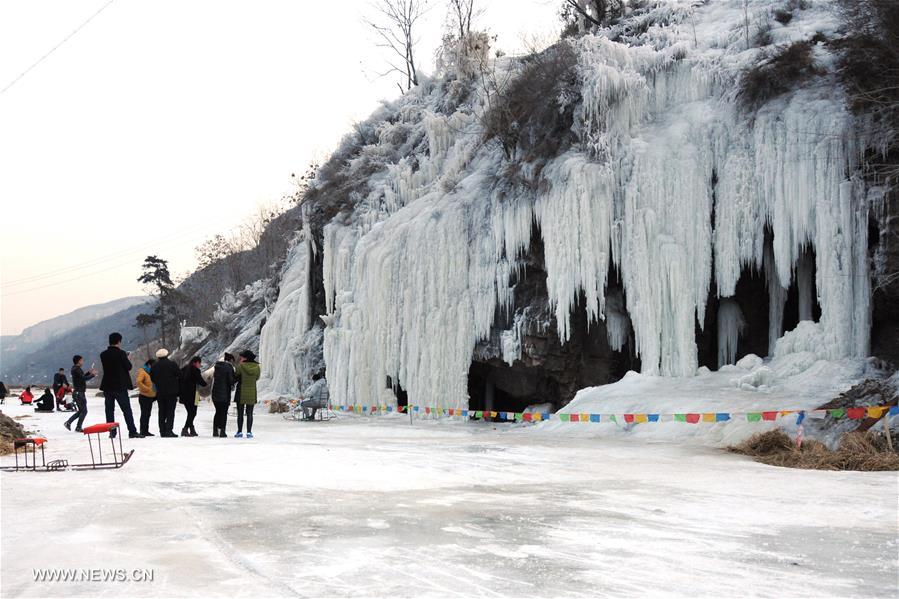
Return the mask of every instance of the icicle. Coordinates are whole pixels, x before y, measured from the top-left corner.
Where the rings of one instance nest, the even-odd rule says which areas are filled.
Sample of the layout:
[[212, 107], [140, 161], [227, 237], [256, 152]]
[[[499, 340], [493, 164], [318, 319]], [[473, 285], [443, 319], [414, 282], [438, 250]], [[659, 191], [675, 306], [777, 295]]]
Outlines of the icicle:
[[735, 363], [738, 349], [738, 342], [745, 326], [745, 322], [742, 311], [738, 303], [733, 298], [725, 298], [720, 301], [717, 318], [718, 360], [718, 367]]
[[787, 290], [781, 286], [779, 277], [774, 265], [774, 255], [771, 246], [766, 244], [764, 252], [764, 269], [769, 297], [769, 324], [768, 341], [769, 347], [768, 351], [769, 355], [774, 355], [776, 342], [783, 332], [783, 325], [784, 309], [787, 297]]
[[801, 254], [797, 270], [798, 306], [799, 320], [813, 320], [813, 267], [812, 256], [807, 249]]
[[278, 299], [261, 332], [258, 358], [263, 366], [263, 382], [276, 392], [298, 394], [304, 381], [303, 362], [305, 349], [301, 341], [311, 326], [311, 267], [315, 245], [307, 223], [294, 246], [289, 253], [282, 272]]
[[606, 312], [606, 318], [605, 322], [607, 331], [607, 337], [611, 348], [615, 351], [621, 351], [629, 339], [630, 333], [631, 323], [626, 311], [624, 299], [620, 291], [616, 289], [612, 291], [607, 295]]

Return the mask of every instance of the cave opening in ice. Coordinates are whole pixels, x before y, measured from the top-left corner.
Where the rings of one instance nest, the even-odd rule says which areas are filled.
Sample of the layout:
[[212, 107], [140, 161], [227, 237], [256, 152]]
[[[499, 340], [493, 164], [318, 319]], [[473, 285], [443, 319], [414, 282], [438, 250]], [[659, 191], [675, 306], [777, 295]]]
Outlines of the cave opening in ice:
[[[696, 341], [699, 365], [714, 370], [726, 364], [732, 364], [747, 354], [768, 355], [773, 352], [773, 345], [784, 332], [793, 330], [802, 319], [818, 322], [821, 316], [821, 307], [818, 301], [816, 286], [815, 249], [807, 245], [802, 251], [794, 267], [790, 286], [784, 289], [780, 284], [777, 272], [769, 261], [759, 269], [752, 265], [742, 267], [732, 295], [723, 298], [710, 293], [702, 324], [696, 326]], [[770, 232], [766, 237], [765, 244], [770, 252]], [[726, 348], [721, 345], [732, 345]]]
[[579, 389], [611, 383], [620, 380], [628, 370], [640, 370], [639, 359], [634, 352], [633, 333], [625, 307], [626, 302], [617, 269], [610, 267], [607, 279], [613, 285], [606, 290], [607, 301], [605, 320], [598, 320], [588, 313], [586, 295], [581, 291], [571, 308], [566, 339], [561, 340], [553, 312], [545, 303], [547, 278], [542, 261], [543, 248], [541, 239], [537, 236], [531, 243], [525, 266], [513, 277], [516, 306], [526, 306], [512, 314], [505, 314], [499, 308], [495, 320], [495, 328], [508, 327], [476, 347], [468, 375], [469, 410], [519, 411], [532, 404], [549, 404], [557, 409], [567, 404]]

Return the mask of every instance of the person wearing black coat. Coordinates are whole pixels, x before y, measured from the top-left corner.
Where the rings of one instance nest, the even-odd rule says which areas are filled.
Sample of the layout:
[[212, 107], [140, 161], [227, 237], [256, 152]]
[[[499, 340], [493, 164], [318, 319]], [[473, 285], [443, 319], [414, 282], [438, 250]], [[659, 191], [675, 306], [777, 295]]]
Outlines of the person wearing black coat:
[[60, 368], [58, 372], [54, 374], [52, 389], [53, 389], [53, 393], [56, 399], [56, 411], [63, 411], [65, 408], [65, 400], [64, 402], [65, 393], [60, 394], [60, 389], [69, 387], [69, 383], [65, 375], [63, 368]]
[[211, 396], [215, 410], [213, 422], [213, 437], [227, 438], [226, 430], [227, 415], [234, 385], [237, 381], [233, 365], [234, 357], [229, 353], [225, 353], [222, 361], [215, 362], [214, 375]]
[[[103, 372], [100, 388], [104, 395], [105, 400], [106, 422], [115, 422], [115, 405], [118, 404], [123, 414], [129, 433], [129, 438], [140, 438], [140, 434], [135, 426], [128, 390], [134, 389], [130, 373], [132, 366], [127, 353], [121, 349], [122, 334], [115, 332], [109, 335], [109, 348], [100, 354]], [[115, 437], [117, 431], [113, 430], [109, 436]]]
[[187, 365], [181, 370], [180, 387], [179, 395], [180, 401], [184, 406], [187, 412], [186, 420], [181, 433], [181, 437], [193, 437], [198, 436], [194, 427], [194, 420], [197, 412], [196, 395], [198, 386], [203, 387], [207, 386], [199, 367], [201, 363], [200, 357], [193, 357]]
[[6, 387], [2, 381], [0, 381], [0, 402], [5, 401], [5, 399], [9, 394], [9, 393]]
[[167, 438], [173, 438], [178, 436], [173, 432], [175, 411], [180, 385], [180, 370], [176, 364], [168, 359], [168, 350], [161, 349], [156, 352], [157, 359], [150, 369], [150, 377], [156, 389], [156, 399], [158, 406], [158, 422], [160, 437]]
[[76, 432], [81, 432], [83, 423], [87, 414], [87, 403], [86, 396], [87, 382], [95, 377], [97, 373], [95, 369], [90, 369], [87, 374], [83, 372], [83, 357], [76, 354], [73, 358], [73, 366], [71, 370], [73, 389], [73, 400], [76, 406], [76, 411], [69, 420], [64, 423], [65, 427], [70, 430], [71, 424], [77, 420]]
[[37, 412], [54, 412], [54, 397], [49, 387], [44, 390], [43, 395], [36, 401], [35, 410]]

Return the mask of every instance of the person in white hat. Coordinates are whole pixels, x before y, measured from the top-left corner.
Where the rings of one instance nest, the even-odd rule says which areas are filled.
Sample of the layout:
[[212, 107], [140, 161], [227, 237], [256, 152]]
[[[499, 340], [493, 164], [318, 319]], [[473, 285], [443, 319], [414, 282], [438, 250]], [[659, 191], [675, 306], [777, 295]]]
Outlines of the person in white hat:
[[175, 409], [178, 398], [179, 388], [180, 370], [176, 364], [168, 359], [169, 352], [162, 347], [156, 353], [157, 360], [150, 370], [150, 377], [156, 389], [156, 398], [158, 405], [158, 421], [160, 437], [167, 438], [175, 438], [178, 436], [173, 432]]

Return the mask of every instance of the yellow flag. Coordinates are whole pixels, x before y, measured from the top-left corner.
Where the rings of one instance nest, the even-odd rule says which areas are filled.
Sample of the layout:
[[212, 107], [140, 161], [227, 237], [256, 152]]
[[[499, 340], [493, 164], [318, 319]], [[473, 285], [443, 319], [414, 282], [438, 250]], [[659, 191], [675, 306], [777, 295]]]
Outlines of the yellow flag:
[[872, 418], [878, 419], [882, 417], [884, 413], [887, 409], [886, 407], [879, 406], [877, 407], [867, 407], [867, 417]]

